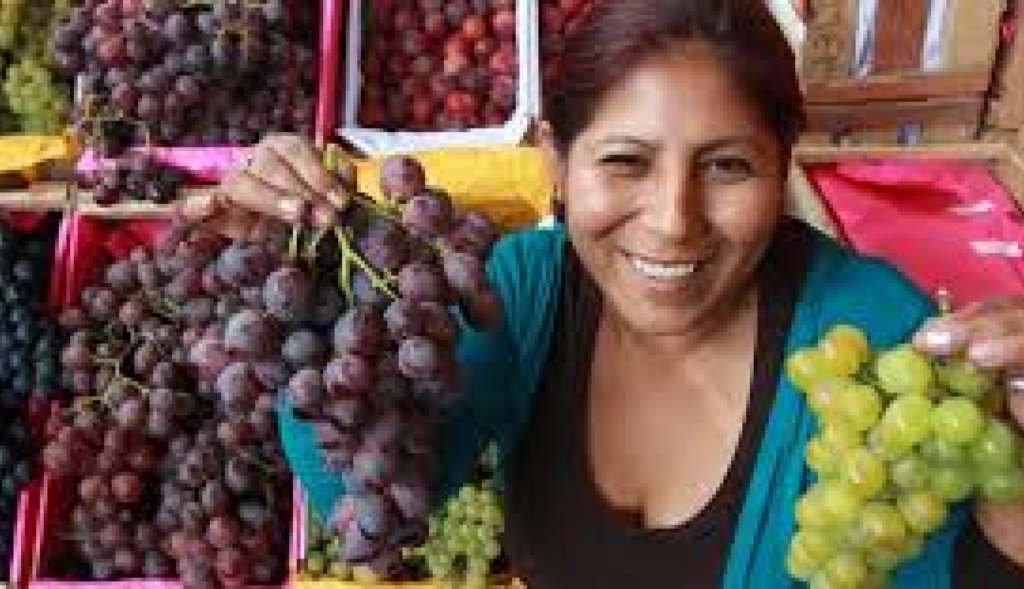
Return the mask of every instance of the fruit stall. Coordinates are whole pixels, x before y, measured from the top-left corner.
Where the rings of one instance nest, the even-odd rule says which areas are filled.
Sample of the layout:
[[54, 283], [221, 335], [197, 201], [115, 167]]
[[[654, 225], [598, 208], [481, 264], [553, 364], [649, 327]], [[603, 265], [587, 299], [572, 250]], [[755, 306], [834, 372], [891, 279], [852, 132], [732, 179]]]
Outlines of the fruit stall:
[[[524, 589], [503, 554], [501, 491], [495, 449], [485, 449], [469, 481], [436, 506], [431, 492], [438, 422], [459, 399], [455, 350], [463, 323], [488, 326], [502, 311], [484, 264], [501, 234], [549, 220], [555, 195], [534, 138], [546, 90], [559, 76], [565, 39], [586, 17], [593, 0], [0, 0], [0, 569], [15, 588], [331, 587]], [[810, 128], [797, 146], [789, 183], [789, 212], [859, 251], [885, 257], [949, 306], [1024, 289], [1024, 43], [1016, 40], [1016, 2], [950, 0], [938, 17], [922, 2], [877, 1], [877, 11], [899, 10], [913, 27], [896, 30], [883, 17], [871, 36], [848, 1], [770, 2], [800, 57]], [[1000, 413], [1006, 400], [987, 374], [966, 363], [923, 360], [905, 349], [871, 350], [857, 329], [837, 327], [787, 359], [786, 372], [822, 426], [807, 450], [806, 464], [819, 477], [795, 506], [799, 528], [784, 554], [791, 576], [806, 580], [819, 573], [821, 554], [836, 552], [819, 528], [860, 518], [860, 541], [891, 548], [866, 564], [841, 552], [824, 574], [863, 580], [912, 556], [954, 502], [973, 495], [999, 500], [1024, 494], [1021, 441]], [[331, 227], [260, 228], [258, 241], [236, 241], [182, 222], [175, 204], [206, 192], [247, 163], [253, 146], [274, 133], [311, 137], [351, 204]], [[304, 428], [333, 476], [352, 490], [326, 511], [291, 473], [281, 438], [279, 411]], [[982, 474], [969, 476], [959, 467], [972, 461]], [[928, 22], [954, 22], [940, 35]]]

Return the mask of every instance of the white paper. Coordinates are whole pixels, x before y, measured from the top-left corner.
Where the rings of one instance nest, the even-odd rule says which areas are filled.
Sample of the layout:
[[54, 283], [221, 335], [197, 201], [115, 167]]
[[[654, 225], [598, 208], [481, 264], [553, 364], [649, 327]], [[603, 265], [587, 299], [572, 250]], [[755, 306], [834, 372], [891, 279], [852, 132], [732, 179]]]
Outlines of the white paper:
[[538, 115], [540, 102], [539, 71], [539, 15], [538, 0], [517, 0], [517, 48], [519, 69], [516, 107], [509, 121], [500, 127], [438, 132], [387, 131], [360, 127], [358, 121], [359, 104], [362, 82], [361, 66], [363, 19], [362, 14], [363, 0], [351, 0], [347, 22], [346, 64], [344, 113], [339, 134], [367, 155], [377, 156], [395, 153], [404, 153], [454, 147], [482, 147], [519, 144], [525, 136], [533, 119]]

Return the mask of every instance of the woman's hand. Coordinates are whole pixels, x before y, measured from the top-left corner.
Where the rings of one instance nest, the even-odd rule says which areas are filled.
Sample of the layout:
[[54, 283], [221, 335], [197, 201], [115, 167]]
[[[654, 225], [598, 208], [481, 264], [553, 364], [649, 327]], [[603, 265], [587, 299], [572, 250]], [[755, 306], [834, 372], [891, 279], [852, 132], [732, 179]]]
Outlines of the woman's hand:
[[[1024, 295], [1000, 298], [969, 305], [960, 310], [929, 320], [914, 337], [914, 345], [922, 351], [943, 356], [963, 353], [972, 362], [979, 366], [1001, 371], [1008, 393], [1007, 404], [1014, 421], [1024, 430]], [[1024, 567], [1024, 501], [1012, 504], [979, 503], [976, 513], [980, 524], [992, 544]]]
[[325, 169], [319, 151], [306, 139], [297, 135], [270, 135], [254, 147], [247, 167], [229, 173], [214, 191], [188, 198], [179, 205], [180, 214], [189, 222], [200, 222], [232, 239], [245, 240], [260, 239], [272, 225], [312, 224], [329, 228], [336, 220], [338, 213], [348, 205], [354, 188], [349, 175], [347, 182]]

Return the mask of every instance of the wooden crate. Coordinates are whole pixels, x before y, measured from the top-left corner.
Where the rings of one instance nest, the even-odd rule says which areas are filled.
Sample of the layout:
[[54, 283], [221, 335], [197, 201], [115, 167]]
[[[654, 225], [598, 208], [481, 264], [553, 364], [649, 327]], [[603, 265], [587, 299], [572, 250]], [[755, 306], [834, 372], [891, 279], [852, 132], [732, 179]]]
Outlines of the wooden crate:
[[996, 56], [1000, 21], [1006, 0], [950, 0], [937, 53], [944, 65], [940, 70], [924, 71], [922, 65], [930, 2], [926, 0], [877, 0], [877, 14], [871, 40], [872, 63], [869, 72], [856, 73], [856, 41], [860, 4], [859, 0], [810, 0], [805, 44], [802, 53], [801, 73], [805, 86], [809, 124], [808, 141], [820, 144], [876, 142], [905, 144], [942, 141], [961, 141], [975, 138], [979, 135]]

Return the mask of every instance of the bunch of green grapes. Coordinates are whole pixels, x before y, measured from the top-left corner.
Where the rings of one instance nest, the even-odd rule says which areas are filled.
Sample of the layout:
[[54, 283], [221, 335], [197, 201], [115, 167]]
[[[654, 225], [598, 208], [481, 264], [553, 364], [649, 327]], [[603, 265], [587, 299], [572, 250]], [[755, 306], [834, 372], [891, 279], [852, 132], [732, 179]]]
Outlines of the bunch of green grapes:
[[886, 587], [890, 573], [900, 564], [918, 555], [928, 534], [944, 524], [951, 504], [975, 496], [994, 501], [1013, 501], [1024, 497], [1024, 468], [1021, 463], [1021, 438], [1002, 416], [1005, 392], [998, 386], [996, 375], [978, 368], [962, 359], [931, 359], [904, 345], [873, 354], [865, 334], [855, 327], [842, 325], [832, 328], [816, 347], [795, 351], [786, 361], [787, 376], [804, 394], [819, 423], [819, 431], [806, 445], [806, 461], [818, 479], [795, 504], [799, 527], [790, 543], [786, 564], [791, 576], [809, 582], [812, 588]]
[[494, 488], [493, 479], [477, 484], [468, 484], [462, 487], [459, 492], [448, 500], [441, 510], [430, 517], [428, 538], [424, 545], [415, 549], [413, 553], [422, 558], [432, 578], [441, 582], [448, 588], [473, 589], [485, 589], [493, 564], [501, 554], [501, 538], [504, 528], [503, 514], [498, 493]]
[[0, 0], [0, 51], [10, 51], [14, 49], [18, 38], [19, 27], [21, 22], [23, 10], [26, 3], [25, 0]]
[[69, 108], [69, 98], [62, 84], [55, 80], [52, 74], [40, 61], [30, 58], [26, 58], [12, 64], [5, 73], [3, 81], [3, 92], [7, 108], [18, 118], [21, 132], [49, 134], [60, 132]]

